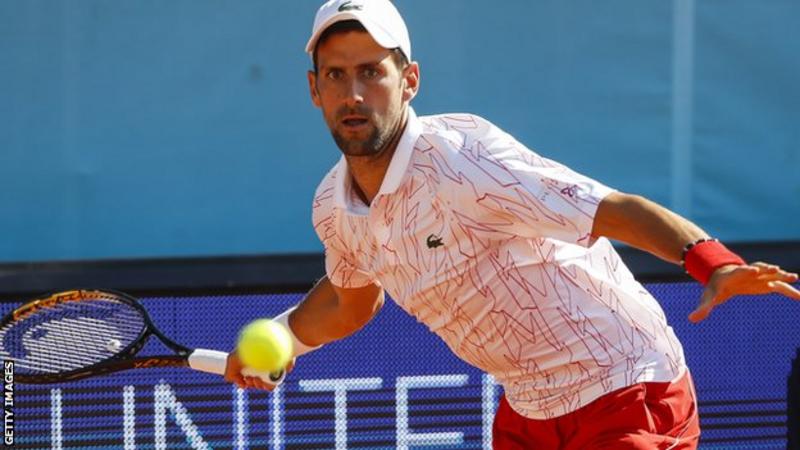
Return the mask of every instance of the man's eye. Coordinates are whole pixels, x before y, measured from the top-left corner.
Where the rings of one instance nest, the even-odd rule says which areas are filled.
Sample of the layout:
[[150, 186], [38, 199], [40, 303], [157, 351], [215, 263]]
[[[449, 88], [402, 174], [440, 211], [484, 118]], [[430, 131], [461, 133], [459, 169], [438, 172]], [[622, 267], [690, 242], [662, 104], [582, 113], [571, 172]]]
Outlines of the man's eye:
[[331, 80], [340, 80], [342, 77], [342, 72], [339, 70], [332, 70], [327, 73], [327, 78]]
[[364, 69], [362, 73], [364, 77], [369, 79], [376, 78], [379, 74], [379, 73], [376, 69], [372, 68], [366, 68], [368, 69]]

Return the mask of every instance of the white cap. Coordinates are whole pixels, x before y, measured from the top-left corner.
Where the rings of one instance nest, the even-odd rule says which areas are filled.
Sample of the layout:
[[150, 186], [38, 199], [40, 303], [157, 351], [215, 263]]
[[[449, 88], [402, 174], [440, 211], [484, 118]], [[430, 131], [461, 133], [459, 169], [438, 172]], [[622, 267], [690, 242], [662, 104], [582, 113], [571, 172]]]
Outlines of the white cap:
[[411, 48], [409, 34], [402, 17], [390, 0], [329, 0], [319, 8], [315, 17], [312, 33], [305, 50], [311, 55], [321, 34], [334, 23], [346, 20], [357, 20], [365, 27], [375, 41], [381, 46], [388, 49], [400, 48], [407, 59], [411, 62]]

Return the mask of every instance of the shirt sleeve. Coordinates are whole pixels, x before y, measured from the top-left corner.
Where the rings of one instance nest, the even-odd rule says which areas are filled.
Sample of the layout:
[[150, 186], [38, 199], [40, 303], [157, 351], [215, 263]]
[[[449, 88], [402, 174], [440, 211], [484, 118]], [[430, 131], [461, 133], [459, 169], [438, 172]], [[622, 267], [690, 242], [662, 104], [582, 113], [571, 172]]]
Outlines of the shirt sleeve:
[[474, 218], [498, 232], [533, 238], [551, 238], [588, 247], [593, 241], [591, 234], [595, 214], [602, 199], [615, 190], [595, 180], [580, 174], [557, 162], [544, 158], [533, 152], [507, 134], [496, 129], [459, 152], [460, 164], [471, 195], [464, 196], [459, 200], [473, 203], [467, 209], [474, 209]]
[[331, 245], [325, 244], [325, 262], [326, 274], [333, 285], [344, 288], [357, 288], [366, 286], [372, 284], [379, 284], [373, 274], [359, 267], [354, 253], [342, 251]]

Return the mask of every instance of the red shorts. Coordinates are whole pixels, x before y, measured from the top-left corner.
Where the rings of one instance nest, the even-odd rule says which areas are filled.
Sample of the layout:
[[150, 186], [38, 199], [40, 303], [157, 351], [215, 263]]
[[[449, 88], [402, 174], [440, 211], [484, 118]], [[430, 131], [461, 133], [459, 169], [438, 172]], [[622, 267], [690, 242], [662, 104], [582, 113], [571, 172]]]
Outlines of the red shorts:
[[566, 415], [547, 420], [528, 419], [512, 410], [504, 397], [500, 400], [493, 427], [493, 448], [497, 450], [532, 449], [558, 449], [565, 450], [610, 449], [618, 450], [629, 449], [661, 449], [680, 450], [697, 449], [700, 433], [696, 396], [691, 377], [688, 372], [673, 382], [650, 382], [633, 385], [607, 394], [587, 405]]

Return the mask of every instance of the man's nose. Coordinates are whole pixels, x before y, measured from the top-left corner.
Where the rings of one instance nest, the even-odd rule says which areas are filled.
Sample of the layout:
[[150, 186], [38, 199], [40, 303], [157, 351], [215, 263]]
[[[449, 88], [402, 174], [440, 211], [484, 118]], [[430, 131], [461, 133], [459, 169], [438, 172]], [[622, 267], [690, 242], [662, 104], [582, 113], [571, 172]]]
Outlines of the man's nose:
[[352, 106], [360, 104], [364, 102], [364, 84], [357, 80], [354, 80], [348, 84], [346, 91], [346, 101], [348, 106]]

